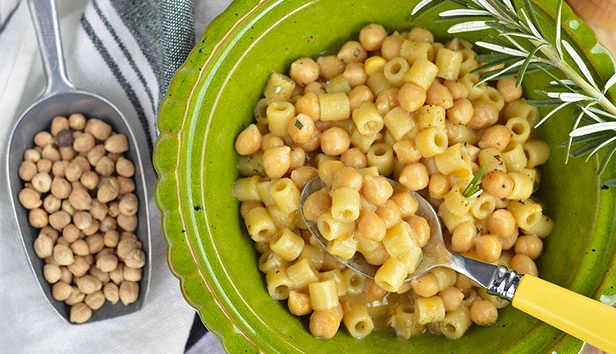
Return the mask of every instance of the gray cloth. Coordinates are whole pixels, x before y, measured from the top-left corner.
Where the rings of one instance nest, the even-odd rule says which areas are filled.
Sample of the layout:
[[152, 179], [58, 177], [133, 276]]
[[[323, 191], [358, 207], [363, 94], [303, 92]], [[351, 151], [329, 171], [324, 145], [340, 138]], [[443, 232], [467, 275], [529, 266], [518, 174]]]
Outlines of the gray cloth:
[[[156, 117], [161, 100], [175, 71], [185, 58], [209, 21], [229, 4], [229, 0], [57, 0], [68, 75], [75, 86], [101, 94], [115, 104], [129, 120], [142, 151], [152, 151], [156, 136]], [[143, 308], [136, 313], [119, 318], [76, 326], [65, 323], [46, 301], [29, 267], [12, 213], [6, 174], [0, 174], [0, 221], [3, 231], [0, 247], [0, 283], [3, 289], [0, 293], [0, 353], [183, 353], [195, 312], [183, 299], [178, 280], [172, 275], [166, 262], [166, 248], [160, 227], [160, 217], [151, 194], [149, 198], [152, 230], [152, 275], [149, 294]], [[10, 129], [23, 110], [28, 107], [42, 91], [45, 81], [37, 44], [26, 2], [18, 0], [0, 0], [0, 111], [4, 117], [0, 129], [0, 166], [6, 166], [7, 144]], [[192, 349], [202, 353], [221, 353], [222, 349], [216, 338], [210, 334], [200, 341], [203, 345]], [[143, 160], [150, 192], [156, 181], [156, 175], [150, 159]], [[205, 15], [199, 11], [211, 11]]]

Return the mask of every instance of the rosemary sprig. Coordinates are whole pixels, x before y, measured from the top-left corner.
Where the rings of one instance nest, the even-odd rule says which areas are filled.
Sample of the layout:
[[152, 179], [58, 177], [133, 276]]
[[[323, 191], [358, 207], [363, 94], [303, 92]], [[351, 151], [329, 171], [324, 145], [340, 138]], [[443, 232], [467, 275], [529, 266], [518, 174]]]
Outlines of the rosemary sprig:
[[482, 192], [482, 190], [480, 186], [480, 182], [484, 172], [485, 172], [485, 166], [481, 166], [476, 174], [470, 182], [463, 192], [463, 196], [467, 198], [473, 198], [479, 196]]
[[[440, 12], [439, 17], [444, 20], [454, 19], [459, 22], [450, 26], [448, 32], [454, 34], [490, 29], [496, 32], [497, 36], [489, 37], [489, 41], [476, 41], [475, 45], [487, 50], [488, 54], [478, 56], [478, 60], [485, 63], [479, 70], [483, 72], [477, 84], [513, 75], [517, 76], [517, 85], [520, 85], [528, 73], [539, 70], [550, 76], [552, 80], [548, 86], [539, 92], [545, 99], [531, 101], [536, 106], [550, 106], [555, 107], [539, 121], [536, 126], [540, 126], [563, 109], [569, 106], [577, 107], [577, 116], [573, 123], [567, 142], [567, 156], [586, 156], [587, 160], [602, 150], [606, 151], [601, 160], [597, 173], [602, 174], [610, 161], [616, 156], [616, 107], [606, 95], [609, 89], [616, 84], [616, 74], [612, 75], [603, 86], [597, 81], [577, 50], [562, 35], [562, 12], [563, 0], [557, 2], [555, 35], [552, 39], [546, 36], [541, 24], [535, 16], [535, 7], [530, 0], [447, 0], [460, 8]], [[422, 0], [413, 9], [411, 15], [418, 16], [439, 5], [443, 2]], [[616, 180], [607, 180], [606, 185], [616, 185]], [[565, 79], [556, 75], [553, 69], [563, 74]], [[490, 68], [495, 69], [486, 72]]]

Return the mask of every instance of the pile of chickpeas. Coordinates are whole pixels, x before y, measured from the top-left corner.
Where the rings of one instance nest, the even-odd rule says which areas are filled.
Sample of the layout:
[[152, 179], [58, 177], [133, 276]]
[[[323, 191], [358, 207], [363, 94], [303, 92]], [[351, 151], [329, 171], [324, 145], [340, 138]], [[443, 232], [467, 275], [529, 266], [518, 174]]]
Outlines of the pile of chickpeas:
[[114, 132], [111, 126], [102, 120], [95, 118], [86, 118], [83, 114], [75, 113], [67, 117], [57, 116], [52, 119], [49, 131], [41, 131], [33, 137], [34, 146], [26, 150], [18, 172], [24, 183], [23, 188], [19, 193], [19, 201], [28, 211], [29, 224], [40, 231], [34, 242], [34, 251], [45, 263], [43, 270], [45, 279], [52, 285], [52, 297], [70, 306], [70, 322], [83, 323], [90, 319], [93, 311], [102, 307], [106, 300], [113, 305], [121, 301], [125, 306], [135, 302], [139, 294], [139, 283], [146, 260], [142, 245], [135, 233], [138, 223], [137, 215], [139, 204], [134, 181], [135, 165], [123, 155], [130, 148], [126, 135]]

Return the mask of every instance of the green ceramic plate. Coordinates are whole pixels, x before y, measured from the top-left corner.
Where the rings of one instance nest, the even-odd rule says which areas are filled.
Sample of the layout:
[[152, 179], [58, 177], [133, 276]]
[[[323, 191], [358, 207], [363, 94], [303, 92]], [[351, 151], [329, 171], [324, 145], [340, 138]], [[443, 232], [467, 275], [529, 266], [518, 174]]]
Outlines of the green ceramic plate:
[[[447, 39], [446, 24], [434, 23], [436, 12], [429, 13], [418, 21], [411, 22], [409, 15], [416, 1], [388, 0], [246, 0], [235, 2], [212, 24], [175, 77], [161, 108], [158, 124], [160, 135], [153, 160], [160, 177], [156, 189], [156, 200], [162, 213], [163, 229], [168, 246], [168, 263], [180, 281], [186, 300], [197, 309], [208, 328], [221, 337], [226, 350], [232, 353], [293, 353], [297, 352], [392, 353], [414, 352], [429, 353], [543, 353], [556, 350], [560, 353], [578, 353], [581, 342], [510, 307], [501, 312], [498, 322], [489, 328], [474, 328], [462, 339], [454, 341], [434, 336], [426, 336], [403, 342], [386, 333], [375, 333], [363, 340], [354, 340], [343, 329], [330, 341], [317, 340], [308, 333], [306, 323], [290, 315], [283, 304], [269, 298], [264, 286], [264, 281], [256, 266], [257, 254], [239, 216], [238, 205], [232, 194], [237, 158], [233, 148], [234, 138], [252, 120], [252, 107], [259, 98], [268, 75], [273, 71], [286, 71], [293, 60], [301, 56], [315, 56], [324, 51], [338, 48], [348, 39], [356, 38], [360, 28], [371, 21], [380, 23], [390, 30], [405, 30], [417, 25], [431, 29], [438, 39]], [[616, 293], [616, 279], [613, 255], [616, 244], [614, 219], [615, 189], [604, 190], [594, 171], [597, 162], [576, 160], [564, 165], [564, 150], [556, 145], [565, 140], [573, 118], [566, 113], [544, 125], [542, 135], [553, 147], [553, 157], [543, 169], [541, 197], [556, 226], [538, 263], [543, 278], [588, 296], [611, 295]], [[613, 70], [613, 64], [603, 48], [597, 45], [593, 32], [566, 8], [564, 14], [565, 35], [586, 53], [586, 59], [599, 77], [606, 78]], [[553, 22], [556, 0], [536, 1], [542, 10], [536, 14], [542, 21]], [[526, 93], [545, 86], [546, 77], [534, 76], [525, 81]], [[616, 173], [611, 165], [609, 174]]]

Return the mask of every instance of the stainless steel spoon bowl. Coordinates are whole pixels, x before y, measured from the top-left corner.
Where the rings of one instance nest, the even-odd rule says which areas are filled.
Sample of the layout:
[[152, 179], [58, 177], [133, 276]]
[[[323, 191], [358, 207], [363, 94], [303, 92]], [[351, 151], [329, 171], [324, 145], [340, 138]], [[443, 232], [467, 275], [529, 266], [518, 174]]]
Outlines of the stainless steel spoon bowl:
[[[489, 284], [498, 267], [494, 265], [481, 262], [450, 252], [445, 245], [440, 220], [433, 207], [419, 194], [415, 192], [410, 192], [418, 204], [418, 210], [416, 214], [426, 219], [430, 227], [430, 237], [428, 243], [422, 249], [422, 258], [416, 270], [407, 277], [406, 281], [410, 281], [437, 267], [444, 266], [460, 272], [486, 288]], [[363, 275], [373, 279], [379, 267], [367, 262], [365, 258], [357, 251], [351, 259], [345, 260], [334, 255], [339, 261]], [[314, 177], [305, 185], [300, 197], [300, 205], [303, 206], [308, 196], [324, 187], [322, 180], [318, 177]], [[307, 227], [321, 245], [327, 250], [329, 241], [322, 236], [315, 221], [305, 218], [302, 206], [301, 213]], [[395, 190], [405, 190], [400, 184], [393, 180], [387, 179]]]
[[16, 219], [20, 230], [23, 243], [33, 272], [48, 301], [62, 318], [68, 321], [70, 307], [53, 299], [51, 293], [51, 286], [44, 277], [43, 272], [44, 261], [38, 258], [34, 251], [34, 242], [39, 232], [29, 224], [27, 210], [19, 203], [18, 194], [23, 187], [23, 181], [19, 178], [18, 169], [23, 159], [25, 150], [33, 146], [33, 136], [40, 131], [49, 129], [53, 117], [60, 115], [67, 116], [73, 113], [83, 113], [87, 118], [96, 117], [110, 124], [115, 132], [122, 133], [128, 137], [130, 148], [125, 154], [135, 165], [134, 181], [136, 188], [135, 192], [139, 199], [138, 224], [136, 233], [143, 246], [143, 250], [147, 258], [146, 264], [143, 269], [138, 300], [127, 307], [120, 302], [113, 305], [108, 302], [101, 308], [93, 312], [90, 322], [119, 316], [134, 312], [141, 308], [148, 292], [151, 269], [150, 232], [147, 192], [144, 176], [142, 160], [134, 134], [125, 118], [114, 105], [101, 96], [75, 88], [67, 78], [65, 62], [61, 44], [59, 24], [55, 0], [28, 0], [41, 53], [47, 84], [43, 94], [22, 114], [13, 127], [9, 140], [7, 167], [8, 181]]

